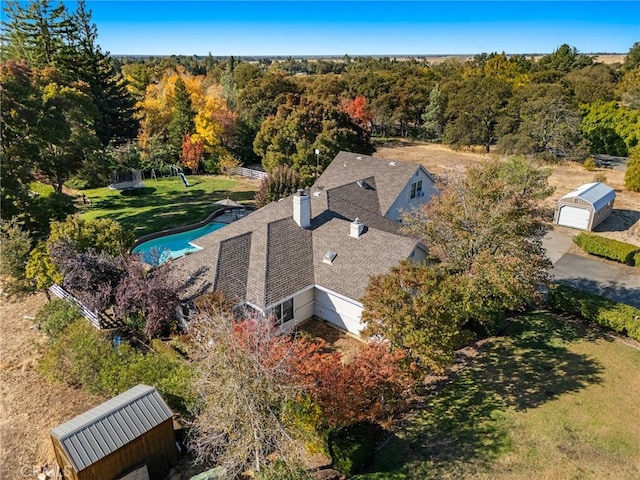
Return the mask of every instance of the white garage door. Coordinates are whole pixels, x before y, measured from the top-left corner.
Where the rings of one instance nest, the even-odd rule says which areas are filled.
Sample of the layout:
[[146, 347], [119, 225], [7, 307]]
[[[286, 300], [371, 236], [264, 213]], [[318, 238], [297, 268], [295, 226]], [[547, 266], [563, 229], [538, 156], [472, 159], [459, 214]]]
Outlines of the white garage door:
[[588, 209], [569, 206], [562, 206], [558, 218], [558, 224], [564, 226], [580, 229], [587, 230], [589, 222], [590, 212]]

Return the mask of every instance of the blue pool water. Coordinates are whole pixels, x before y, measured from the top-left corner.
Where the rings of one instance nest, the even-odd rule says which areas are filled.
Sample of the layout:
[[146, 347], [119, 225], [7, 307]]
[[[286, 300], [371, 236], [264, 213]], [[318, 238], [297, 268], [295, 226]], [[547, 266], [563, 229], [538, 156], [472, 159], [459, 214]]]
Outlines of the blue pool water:
[[204, 226], [185, 232], [167, 235], [144, 242], [137, 246], [132, 251], [133, 254], [140, 254], [143, 261], [151, 265], [157, 266], [166, 262], [170, 259], [174, 259], [202, 249], [191, 242], [227, 225], [224, 223], [216, 222], [212, 222]]

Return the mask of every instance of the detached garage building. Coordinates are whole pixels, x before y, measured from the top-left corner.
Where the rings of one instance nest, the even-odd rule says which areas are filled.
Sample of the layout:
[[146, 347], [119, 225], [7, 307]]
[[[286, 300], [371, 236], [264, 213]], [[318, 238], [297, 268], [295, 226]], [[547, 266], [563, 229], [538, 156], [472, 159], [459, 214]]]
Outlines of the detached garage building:
[[611, 214], [616, 195], [614, 189], [600, 182], [585, 184], [572, 191], [560, 198], [558, 202], [555, 214], [555, 224], [583, 230], [591, 231]]
[[63, 478], [77, 480], [144, 480], [164, 478], [169, 473], [169, 469], [177, 463], [178, 457], [171, 411], [154, 387], [139, 385], [127, 391], [51, 430], [51, 437], [57, 462], [61, 469]]

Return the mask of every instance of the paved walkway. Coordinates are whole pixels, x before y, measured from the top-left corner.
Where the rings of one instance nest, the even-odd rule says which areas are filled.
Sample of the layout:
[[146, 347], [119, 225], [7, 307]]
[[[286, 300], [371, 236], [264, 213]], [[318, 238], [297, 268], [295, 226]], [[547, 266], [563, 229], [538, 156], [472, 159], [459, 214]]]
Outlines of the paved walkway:
[[548, 255], [554, 265], [551, 274], [554, 280], [563, 283], [618, 301], [640, 308], [640, 268], [613, 264], [593, 258], [584, 257], [567, 253], [572, 244], [572, 237], [557, 231], [551, 230], [543, 239], [543, 244], [547, 250]]

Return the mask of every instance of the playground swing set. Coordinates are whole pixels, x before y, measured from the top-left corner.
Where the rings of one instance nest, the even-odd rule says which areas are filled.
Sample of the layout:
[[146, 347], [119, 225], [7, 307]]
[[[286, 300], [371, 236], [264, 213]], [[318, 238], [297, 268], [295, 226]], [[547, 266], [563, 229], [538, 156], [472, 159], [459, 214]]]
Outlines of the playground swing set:
[[[112, 182], [108, 187], [109, 189], [123, 191], [123, 192], [140, 190], [145, 188], [145, 173], [141, 170], [130, 169], [130, 172], [119, 172], [115, 169], [112, 175]], [[181, 179], [185, 187], [191, 186], [183, 172], [182, 167], [171, 165], [166, 169], [159, 169], [161, 177], [171, 176], [175, 176]], [[148, 178], [158, 181], [158, 176], [155, 168], [152, 168], [149, 174]], [[163, 175], [163, 171], [169, 173]]]

